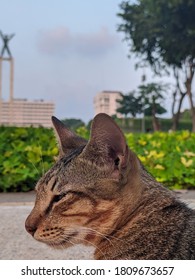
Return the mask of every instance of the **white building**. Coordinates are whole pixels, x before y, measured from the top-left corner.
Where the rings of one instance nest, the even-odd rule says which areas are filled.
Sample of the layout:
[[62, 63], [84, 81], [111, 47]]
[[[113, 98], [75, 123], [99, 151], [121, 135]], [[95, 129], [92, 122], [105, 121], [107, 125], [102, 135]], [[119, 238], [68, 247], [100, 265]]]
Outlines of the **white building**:
[[116, 101], [121, 99], [121, 92], [117, 91], [103, 91], [99, 93], [94, 97], [94, 107], [95, 115], [99, 113], [105, 113], [111, 116], [113, 115], [117, 115], [117, 117], [121, 117], [121, 114], [116, 111], [120, 106], [120, 104]]
[[11, 126], [23, 127], [32, 126], [36, 127], [40, 126], [47, 127], [52, 127], [51, 118], [52, 115], [54, 114], [55, 106], [53, 102], [49, 102], [42, 100], [29, 101], [26, 99], [13, 99], [10, 101], [6, 101], [0, 100], [0, 125]]

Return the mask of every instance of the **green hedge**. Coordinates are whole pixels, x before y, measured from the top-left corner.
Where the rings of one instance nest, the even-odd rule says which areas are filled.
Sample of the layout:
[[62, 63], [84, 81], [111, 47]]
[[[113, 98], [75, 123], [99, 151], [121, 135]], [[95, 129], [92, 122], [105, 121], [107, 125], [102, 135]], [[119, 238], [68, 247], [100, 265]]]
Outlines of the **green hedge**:
[[[136, 118], [130, 118], [122, 119], [116, 118], [115, 120], [122, 129], [126, 132], [135, 132], [140, 133], [142, 130], [142, 119]], [[171, 130], [172, 126], [172, 120], [170, 119], [165, 119], [159, 118], [160, 128], [161, 126], [161, 131], [167, 132]], [[191, 120], [180, 120], [177, 130], [187, 130], [191, 131], [192, 129], [192, 124]], [[145, 122], [144, 120], [145, 126], [145, 130], [148, 131], [153, 131], [152, 118], [150, 117], [145, 117]]]
[[58, 151], [55, 138], [52, 130], [44, 128], [23, 128], [1, 127], [0, 130], [0, 191], [27, 191], [33, 189], [38, 178], [52, 165], [54, 161], [54, 157], [57, 155]]
[[146, 167], [149, 172], [159, 181], [163, 183], [168, 187], [176, 189], [186, 188], [187, 189], [195, 189], [195, 134], [188, 131], [183, 131], [179, 132], [173, 132], [169, 133], [161, 132], [156, 132], [152, 134], [126, 134], [127, 142], [130, 148], [136, 152], [140, 159]]
[[[27, 191], [33, 189], [37, 181], [44, 172], [53, 164], [58, 152], [57, 145], [53, 130], [44, 128], [22, 128], [0, 127], [0, 191], [6, 192], [15, 191]], [[180, 131], [182, 132], [168, 133], [161, 132], [150, 134], [125, 134], [129, 147], [137, 153], [149, 172], [153, 174], [159, 181], [163, 182], [166, 186], [174, 188], [195, 188], [195, 135], [187, 131]], [[76, 132], [84, 138], [89, 138], [89, 131], [84, 127], [80, 127]]]

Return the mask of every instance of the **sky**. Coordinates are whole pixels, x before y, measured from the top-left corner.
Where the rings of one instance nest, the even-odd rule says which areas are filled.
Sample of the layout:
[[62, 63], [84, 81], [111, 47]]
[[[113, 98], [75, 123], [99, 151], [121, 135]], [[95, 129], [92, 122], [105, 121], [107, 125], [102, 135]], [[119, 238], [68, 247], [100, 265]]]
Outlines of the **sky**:
[[[93, 103], [94, 96], [99, 92], [105, 90], [110, 90], [119, 91], [126, 93], [135, 89], [141, 82], [141, 78], [144, 70], [147, 77], [148, 82], [153, 79], [150, 69], [140, 70], [135, 70], [136, 58], [128, 58], [128, 50], [127, 43], [123, 41], [124, 35], [117, 32], [117, 27], [122, 21], [116, 14], [120, 11], [119, 6], [122, 0], [41, 0], [1, 0], [0, 13], [0, 30], [5, 34], [16, 34], [8, 44], [14, 58], [14, 98], [26, 98], [30, 100], [38, 99], [42, 99], [55, 102], [55, 116], [61, 119], [68, 118], [79, 118], [86, 122], [93, 118], [94, 114]], [[8, 63], [3, 63], [3, 99], [8, 98], [8, 82], [9, 70]], [[2, 42], [0, 39], [0, 48], [2, 48]]]

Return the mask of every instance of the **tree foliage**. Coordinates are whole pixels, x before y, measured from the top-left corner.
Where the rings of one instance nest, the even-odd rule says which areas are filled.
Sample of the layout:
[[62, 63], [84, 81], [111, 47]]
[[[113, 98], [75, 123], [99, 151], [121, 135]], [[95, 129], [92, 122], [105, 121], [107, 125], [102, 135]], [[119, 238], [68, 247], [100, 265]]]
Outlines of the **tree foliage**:
[[166, 109], [163, 107], [161, 105], [164, 99], [164, 97], [163, 93], [166, 92], [166, 86], [162, 84], [154, 83], [149, 83], [145, 85], [140, 85], [138, 88], [138, 97], [139, 99], [143, 99], [144, 107], [143, 111], [144, 110], [146, 112], [151, 112], [149, 115], [149, 113], [146, 115], [150, 116], [158, 114], [162, 114], [166, 112]]
[[162, 64], [163, 63], [181, 68], [183, 63], [187, 60], [192, 60], [195, 56], [195, 46], [194, 42], [195, 34], [195, 21], [194, 17], [195, 13], [195, 2], [192, 0], [173, 0], [169, 1], [159, 0], [139, 0], [135, 2], [133, 1], [123, 1], [120, 6], [122, 12], [118, 14], [123, 20], [123, 22], [119, 27], [119, 31], [124, 32], [130, 46], [130, 50], [135, 53], [143, 55], [146, 60], [154, 67], [161, 70]]
[[117, 109], [117, 113], [118, 112], [125, 115], [126, 117], [129, 113], [130, 114], [134, 117], [138, 114], [143, 113], [147, 116], [152, 116], [153, 120], [153, 126], [154, 130], [159, 130], [160, 126], [157, 117], [158, 114], [162, 114], [166, 112], [166, 110], [162, 105], [164, 99], [164, 95], [163, 94], [166, 90], [167, 86], [165, 84], [157, 83], [149, 83], [145, 85], [144, 84], [140, 85], [136, 91], [133, 91], [126, 95], [122, 94], [122, 99], [117, 101], [120, 103], [120, 107]]
[[192, 113], [193, 131], [195, 131], [195, 111], [192, 94], [192, 83], [194, 75], [195, 61], [195, 0], [171, 0], [167, 1], [161, 0], [139, 0], [135, 1], [123, 1], [120, 6], [120, 12], [118, 15], [122, 18], [122, 22], [119, 26], [118, 30], [124, 33], [130, 48], [130, 52], [134, 53], [141, 58], [141, 64], [144, 61], [148, 62], [157, 74], [164, 69], [168, 69], [168, 67], [172, 67], [172, 69], [179, 69], [184, 77], [183, 87], [184, 86], [189, 97], [190, 105]]
[[126, 95], [122, 94], [122, 99], [118, 100], [118, 102], [120, 105], [116, 112], [118, 112], [126, 116], [130, 114], [131, 115], [134, 117], [136, 117], [136, 115], [142, 112], [142, 106], [141, 99], [138, 97], [136, 97], [136, 93], [135, 91], [131, 91]]
[[63, 119], [62, 122], [69, 128], [75, 131], [78, 130], [76, 129], [82, 126], [85, 126], [85, 124], [81, 119], [77, 119], [71, 118], [69, 119]]
[[148, 116], [152, 116], [153, 123], [153, 127], [154, 131], [160, 130], [160, 125], [158, 121], [157, 114], [162, 114], [166, 112], [166, 109], [161, 105], [164, 99], [163, 93], [166, 89], [166, 86], [161, 84], [153, 83], [148, 83], [147, 85], [143, 85], [139, 86], [139, 95], [143, 100], [144, 105], [143, 108], [144, 115]]

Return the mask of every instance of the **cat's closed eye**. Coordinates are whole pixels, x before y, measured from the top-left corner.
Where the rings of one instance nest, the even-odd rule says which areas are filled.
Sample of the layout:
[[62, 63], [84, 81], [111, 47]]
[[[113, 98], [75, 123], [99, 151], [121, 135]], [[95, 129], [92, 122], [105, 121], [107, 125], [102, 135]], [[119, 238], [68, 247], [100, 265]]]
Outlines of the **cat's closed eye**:
[[67, 195], [65, 194], [67, 193], [61, 193], [63, 194], [55, 195], [52, 201], [53, 203], [57, 203], [58, 202]]
[[61, 193], [63, 194], [56, 195], [54, 196], [50, 203], [45, 212], [47, 214], [50, 212], [53, 207], [53, 205], [60, 201], [61, 200], [65, 197], [67, 193]]

